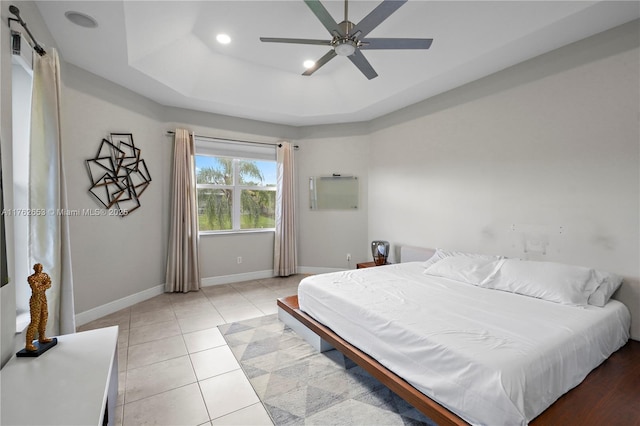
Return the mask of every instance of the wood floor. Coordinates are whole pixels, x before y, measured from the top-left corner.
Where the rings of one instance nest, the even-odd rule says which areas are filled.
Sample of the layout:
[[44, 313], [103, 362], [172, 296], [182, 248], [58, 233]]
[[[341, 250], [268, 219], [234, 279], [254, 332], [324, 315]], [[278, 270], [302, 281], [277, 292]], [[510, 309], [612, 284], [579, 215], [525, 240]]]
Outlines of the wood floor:
[[[631, 340], [627, 344], [589, 374], [581, 384], [563, 396], [538, 417], [531, 422], [531, 426], [568, 426], [572, 425], [589, 426], [625, 426], [640, 425], [640, 342]], [[457, 416], [424, 395], [373, 359], [353, 346], [300, 310], [297, 295], [279, 299], [277, 305], [370, 373], [397, 394], [440, 425], [463, 425], [468, 424]]]
[[626, 345], [616, 352], [588, 375], [582, 383], [559, 399], [531, 423], [532, 426], [554, 425], [609, 426], [616, 425], [623, 426], [640, 425], [640, 341], [630, 340]]

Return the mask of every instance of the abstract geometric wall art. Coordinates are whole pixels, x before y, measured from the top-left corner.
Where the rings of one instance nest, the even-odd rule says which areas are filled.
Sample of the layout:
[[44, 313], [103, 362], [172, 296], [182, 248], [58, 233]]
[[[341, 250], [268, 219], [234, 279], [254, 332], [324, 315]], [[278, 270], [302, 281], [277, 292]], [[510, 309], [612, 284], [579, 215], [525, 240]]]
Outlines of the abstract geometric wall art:
[[121, 216], [125, 216], [140, 207], [140, 197], [152, 181], [145, 162], [141, 157], [141, 150], [135, 147], [132, 134], [124, 133], [110, 133], [110, 140], [103, 139], [95, 157], [86, 161], [87, 167], [91, 181], [91, 186], [89, 191], [104, 207]]

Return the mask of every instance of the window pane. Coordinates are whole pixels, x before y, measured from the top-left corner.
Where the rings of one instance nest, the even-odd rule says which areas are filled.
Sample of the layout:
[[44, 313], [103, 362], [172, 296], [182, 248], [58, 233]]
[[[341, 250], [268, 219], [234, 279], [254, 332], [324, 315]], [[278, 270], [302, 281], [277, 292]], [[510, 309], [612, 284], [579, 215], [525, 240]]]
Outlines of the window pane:
[[275, 200], [276, 192], [265, 190], [242, 190], [241, 195], [241, 229], [275, 228]]
[[276, 162], [272, 161], [250, 160], [240, 160], [238, 163], [239, 184], [251, 186], [276, 186]]
[[220, 189], [200, 188], [197, 190], [198, 200], [198, 222], [200, 231], [227, 230], [232, 229], [232, 209], [233, 191], [229, 189]]
[[222, 157], [205, 156], [195, 155], [196, 181], [197, 184], [233, 185], [233, 159]]

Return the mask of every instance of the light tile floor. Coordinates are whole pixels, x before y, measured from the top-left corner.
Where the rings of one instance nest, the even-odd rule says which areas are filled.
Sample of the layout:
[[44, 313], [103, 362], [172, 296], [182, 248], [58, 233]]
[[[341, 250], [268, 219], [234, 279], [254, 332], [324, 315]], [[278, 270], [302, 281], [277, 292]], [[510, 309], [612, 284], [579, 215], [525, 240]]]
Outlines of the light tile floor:
[[115, 325], [119, 326], [118, 354], [119, 388], [115, 424], [125, 426], [152, 424], [157, 425], [272, 425], [271, 420], [218, 329], [217, 325], [277, 313], [276, 298], [297, 294], [297, 286], [304, 275], [297, 275], [285, 278], [273, 278], [206, 287], [197, 292], [163, 294], [79, 327], [80, 331]]

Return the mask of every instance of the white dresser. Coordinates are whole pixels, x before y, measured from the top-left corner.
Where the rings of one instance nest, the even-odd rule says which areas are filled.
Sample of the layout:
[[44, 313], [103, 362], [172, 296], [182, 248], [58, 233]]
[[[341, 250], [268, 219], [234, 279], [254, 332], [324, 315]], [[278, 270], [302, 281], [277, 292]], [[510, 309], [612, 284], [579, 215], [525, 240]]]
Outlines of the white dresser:
[[102, 425], [107, 412], [108, 425], [114, 424], [118, 385], [117, 345], [118, 335], [118, 326], [59, 336], [57, 345], [37, 358], [21, 357], [14, 356], [0, 371], [0, 424], [4, 426], [25, 425]]

